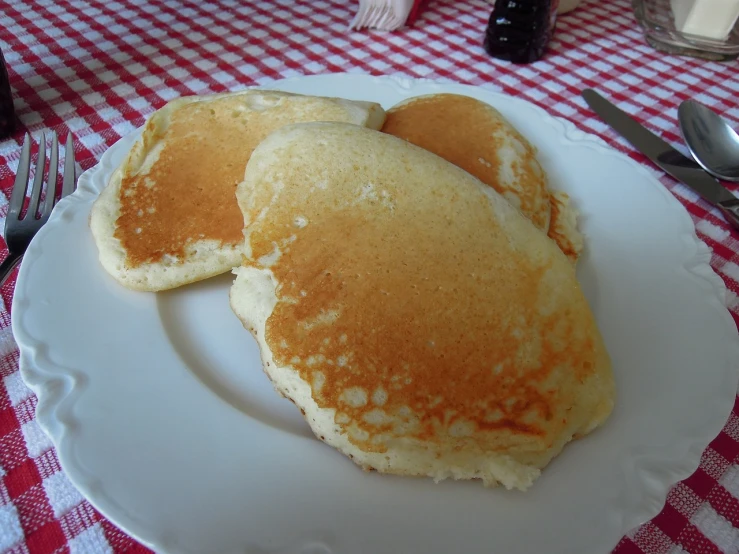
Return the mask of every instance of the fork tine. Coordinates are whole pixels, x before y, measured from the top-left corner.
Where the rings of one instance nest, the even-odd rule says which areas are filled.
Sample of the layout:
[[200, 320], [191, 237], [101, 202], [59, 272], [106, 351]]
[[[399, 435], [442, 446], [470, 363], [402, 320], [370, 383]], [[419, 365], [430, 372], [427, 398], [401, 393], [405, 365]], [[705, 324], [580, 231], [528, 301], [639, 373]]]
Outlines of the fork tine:
[[35, 218], [38, 207], [38, 203], [43, 182], [46, 157], [46, 135], [42, 132], [41, 140], [39, 144], [39, 148], [34, 180], [26, 217], [30, 217]]
[[75, 171], [74, 147], [72, 134], [68, 132], [65, 149], [65, 157], [63, 183], [61, 196], [62, 198], [68, 195], [74, 191], [76, 182]]
[[22, 209], [28, 185], [28, 180], [30, 165], [30, 153], [31, 139], [30, 135], [26, 133], [18, 166], [18, 170], [12, 191], [7, 218], [7, 221], [18, 218]]
[[48, 218], [54, 205], [57, 190], [58, 172], [58, 140], [56, 132], [52, 130], [52, 143], [50, 157], [50, 162], [47, 183], [45, 200], [39, 217], [43, 220]]

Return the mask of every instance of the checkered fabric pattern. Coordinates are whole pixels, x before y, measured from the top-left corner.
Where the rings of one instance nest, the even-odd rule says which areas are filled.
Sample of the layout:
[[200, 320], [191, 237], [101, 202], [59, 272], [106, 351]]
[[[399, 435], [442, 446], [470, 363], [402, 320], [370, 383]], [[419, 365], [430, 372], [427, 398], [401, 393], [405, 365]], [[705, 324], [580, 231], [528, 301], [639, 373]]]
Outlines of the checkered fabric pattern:
[[[0, 47], [6, 57], [20, 128], [0, 146], [0, 220], [5, 218], [9, 191], [17, 168], [24, 129], [39, 137], [41, 130], [56, 129], [62, 138], [72, 131], [78, 163], [84, 170], [94, 165], [105, 150], [167, 101], [181, 95], [222, 92], [301, 74], [349, 72], [420, 77], [478, 85], [526, 99], [600, 137], [642, 164], [650, 165], [587, 109], [578, 94], [585, 87], [596, 87], [673, 144], [680, 142], [675, 112], [680, 101], [692, 97], [712, 107], [739, 126], [739, 62], [721, 64], [663, 54], [646, 46], [627, 0], [587, 0], [576, 10], [561, 18], [546, 57], [532, 65], [516, 66], [488, 58], [480, 46], [491, 6], [482, 0], [429, 0], [414, 27], [393, 33], [347, 32], [357, 2], [349, 0], [214, 0], [202, 3], [194, 0], [5, 0], [0, 7]], [[18, 369], [18, 351], [11, 334], [9, 310], [14, 288], [14, 276], [0, 291], [0, 551], [16, 553], [89, 552], [142, 552], [147, 550], [106, 520], [81, 496], [61, 469], [53, 446], [35, 420], [36, 398], [21, 380]], [[614, 549], [618, 554], [739, 553], [739, 403], [722, 431], [705, 451], [699, 470], [672, 489], [659, 516], [630, 532]], [[718, 212], [687, 188], [654, 171], [692, 215], [699, 235], [713, 250], [712, 265], [729, 287], [729, 305], [736, 322], [739, 317], [739, 242]]]

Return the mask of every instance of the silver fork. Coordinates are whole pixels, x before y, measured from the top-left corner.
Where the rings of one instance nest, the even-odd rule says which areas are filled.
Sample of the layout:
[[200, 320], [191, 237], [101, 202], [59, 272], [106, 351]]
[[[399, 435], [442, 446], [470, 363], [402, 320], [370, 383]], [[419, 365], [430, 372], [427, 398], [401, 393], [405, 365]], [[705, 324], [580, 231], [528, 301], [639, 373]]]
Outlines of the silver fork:
[[[52, 131], [52, 143], [46, 193], [43, 205], [39, 208], [46, 158], [46, 138], [43, 133], [40, 143], [34, 178], [28, 206], [25, 215], [20, 217], [26, 196], [31, 159], [30, 158], [31, 137], [26, 134], [19, 162], [18, 170], [12, 191], [8, 213], [6, 218], [4, 235], [9, 254], [0, 265], [0, 286], [4, 283], [11, 272], [20, 261], [36, 233], [47, 221], [56, 202], [58, 178], [58, 141], [56, 133]], [[74, 191], [76, 183], [72, 134], [67, 135], [61, 195], [61, 199]]]

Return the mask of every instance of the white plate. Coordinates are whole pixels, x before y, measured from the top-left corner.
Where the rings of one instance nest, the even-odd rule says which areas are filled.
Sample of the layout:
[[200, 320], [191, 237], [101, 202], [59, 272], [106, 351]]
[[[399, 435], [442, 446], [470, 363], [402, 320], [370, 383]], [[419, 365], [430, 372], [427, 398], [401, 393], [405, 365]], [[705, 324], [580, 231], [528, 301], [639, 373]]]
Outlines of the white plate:
[[657, 514], [671, 485], [697, 468], [700, 454], [726, 421], [737, 389], [739, 340], [724, 303], [725, 287], [709, 266], [709, 250], [697, 239], [689, 215], [643, 167], [528, 102], [472, 87], [355, 75], [328, 75], [282, 81], [271, 86], [290, 91], [380, 101], [386, 108], [409, 96], [442, 91], [472, 95], [497, 107], [539, 148], [541, 161], [555, 187], [568, 191], [581, 211], [588, 247], [577, 272], [612, 356], [618, 391], [617, 408], [603, 429], [566, 447], [527, 494], [485, 488], [478, 482], [442, 482], [364, 473], [346, 458], [314, 439], [293, 405], [277, 396], [261, 370], [256, 345], [230, 310], [227, 298], [231, 275], [161, 294], [135, 293], [118, 286], [101, 268], [87, 223], [90, 206], [136, 137], [123, 138], [80, 178], [78, 192], [61, 203], [29, 249], [22, 266], [13, 304], [13, 327], [21, 352], [22, 376], [38, 395], [38, 420], [57, 446], [62, 467], [87, 498], [105, 515], [148, 546], [173, 552], [325, 553], [463, 553], [603, 552], [613, 547], [627, 530]]

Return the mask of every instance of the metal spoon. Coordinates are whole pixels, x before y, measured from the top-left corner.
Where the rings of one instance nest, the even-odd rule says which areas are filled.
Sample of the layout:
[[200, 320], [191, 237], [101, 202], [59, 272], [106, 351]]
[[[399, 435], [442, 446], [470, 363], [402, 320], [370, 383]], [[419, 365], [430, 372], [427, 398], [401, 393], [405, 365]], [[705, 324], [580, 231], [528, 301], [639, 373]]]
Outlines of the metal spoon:
[[687, 145], [693, 157], [707, 172], [720, 179], [728, 181], [739, 181], [739, 136], [723, 118], [704, 105], [692, 100], [682, 102], [678, 110], [678, 117], [682, 134]]

